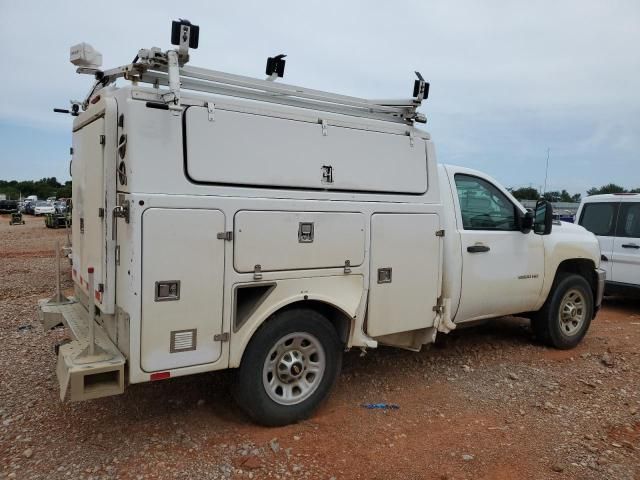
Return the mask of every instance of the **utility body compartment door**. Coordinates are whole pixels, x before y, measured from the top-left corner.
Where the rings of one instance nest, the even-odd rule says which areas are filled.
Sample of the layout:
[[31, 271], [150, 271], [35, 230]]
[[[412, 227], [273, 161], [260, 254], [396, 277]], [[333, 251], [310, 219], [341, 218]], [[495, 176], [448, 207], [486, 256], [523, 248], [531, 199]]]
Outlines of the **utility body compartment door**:
[[254, 187], [274, 187], [415, 194], [423, 194], [427, 189], [427, 160], [425, 139], [419, 137], [411, 138], [403, 134], [379, 132], [308, 121], [296, 120], [227, 110], [216, 107], [214, 121], [205, 107], [190, 107], [184, 112], [185, 170], [188, 177], [196, 183], [239, 185]]
[[222, 351], [221, 341], [214, 338], [222, 331], [224, 264], [224, 252], [225, 242], [217, 238], [218, 233], [224, 231], [225, 216], [220, 210], [148, 208], [142, 215], [143, 234], [142, 243], [142, 294], [141, 357], [141, 368], [148, 372], [212, 363], [220, 358]]
[[360, 213], [339, 212], [273, 211], [240, 211], [235, 215], [234, 228], [234, 264], [237, 272], [252, 272], [256, 265], [260, 265], [262, 271], [273, 271], [343, 267], [348, 260], [353, 267], [363, 264], [365, 251], [365, 224], [364, 215]]
[[436, 304], [440, 293], [441, 275], [441, 237], [435, 235], [440, 227], [439, 216], [435, 214], [379, 214], [372, 215], [371, 224], [371, 259], [370, 290], [367, 317], [367, 334], [374, 337], [426, 328], [433, 326], [436, 314], [433, 308]]

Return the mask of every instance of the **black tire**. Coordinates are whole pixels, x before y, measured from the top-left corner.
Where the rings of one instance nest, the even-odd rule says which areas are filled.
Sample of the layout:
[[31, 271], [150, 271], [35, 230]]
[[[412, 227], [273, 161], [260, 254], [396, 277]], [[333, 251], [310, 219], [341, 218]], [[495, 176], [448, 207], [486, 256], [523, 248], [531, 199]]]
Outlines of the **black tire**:
[[[594, 314], [594, 303], [592, 290], [585, 278], [576, 274], [560, 273], [555, 280], [546, 302], [543, 306], [532, 318], [532, 327], [535, 335], [543, 344], [559, 349], [570, 349], [579, 344], [586, 334]], [[562, 322], [561, 309], [565, 301], [571, 301], [571, 298], [564, 297], [573, 295], [577, 298], [581, 298], [581, 302], [573, 302], [582, 305], [583, 319], [571, 325], [572, 321]]]
[[[296, 422], [310, 417], [327, 395], [336, 381], [341, 368], [343, 347], [334, 328], [324, 316], [315, 311], [306, 309], [290, 309], [277, 314], [258, 329], [245, 350], [241, 364], [238, 370], [233, 390], [233, 395], [241, 409], [254, 421], [265, 426], [280, 426]], [[283, 404], [274, 400], [277, 388], [271, 388], [269, 393], [265, 381], [273, 386], [281, 381], [279, 372], [274, 384], [269, 381], [273, 376], [268, 366], [267, 357], [271, 358], [270, 362], [279, 367], [286, 355], [286, 349], [283, 354], [273, 351], [283, 345], [282, 340], [295, 334], [305, 335], [317, 341], [311, 347], [316, 348], [321, 347], [324, 363], [323, 373], [317, 377], [310, 372], [305, 374], [307, 366], [302, 371], [302, 376], [308, 375], [312, 378], [311, 383], [317, 386], [308, 390], [307, 397], [297, 403], [291, 404]], [[285, 347], [293, 349], [295, 352], [295, 346]], [[290, 370], [295, 371], [292, 364]], [[299, 348], [310, 348], [303, 346]], [[294, 383], [298, 380], [292, 379]]]

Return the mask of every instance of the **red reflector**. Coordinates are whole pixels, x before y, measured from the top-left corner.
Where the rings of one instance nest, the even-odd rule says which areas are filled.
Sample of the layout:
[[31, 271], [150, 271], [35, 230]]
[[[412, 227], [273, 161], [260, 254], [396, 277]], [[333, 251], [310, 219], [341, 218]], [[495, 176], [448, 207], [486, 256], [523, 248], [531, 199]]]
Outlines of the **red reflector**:
[[94, 269], [93, 267], [89, 267], [88, 269], [88, 273], [90, 274], [94, 273]]
[[95, 97], [91, 99], [91, 104], [93, 104], [97, 103], [100, 99], [101, 98], [100, 95], [99, 95], [95, 96]]
[[155, 372], [157, 373], [152, 373], [150, 376], [150, 380], [152, 381], [165, 379], [170, 378], [170, 372]]

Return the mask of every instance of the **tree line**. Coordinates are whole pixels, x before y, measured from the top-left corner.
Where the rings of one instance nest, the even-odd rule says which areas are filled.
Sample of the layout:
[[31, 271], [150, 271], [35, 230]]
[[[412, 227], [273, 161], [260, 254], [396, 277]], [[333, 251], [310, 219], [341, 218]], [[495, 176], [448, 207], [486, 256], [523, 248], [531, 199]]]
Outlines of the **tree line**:
[[24, 198], [31, 195], [35, 195], [40, 199], [45, 199], [50, 197], [63, 198], [70, 198], [72, 195], [71, 184], [70, 180], [63, 183], [59, 182], [56, 177], [47, 177], [39, 180], [18, 181], [14, 180], [8, 181], [4, 180], [0, 180], [0, 194], [5, 194], [7, 199], [17, 200], [21, 197]]
[[[517, 200], [537, 200], [541, 198], [554, 202], [572, 202], [577, 203], [581, 201], [581, 193], [573, 194], [564, 189], [560, 191], [551, 191], [541, 194], [535, 187], [523, 187], [516, 189], [510, 188], [509, 190]], [[602, 194], [619, 193], [640, 193], [640, 188], [628, 189], [613, 183], [597, 187], [593, 187], [587, 190], [587, 196]]]

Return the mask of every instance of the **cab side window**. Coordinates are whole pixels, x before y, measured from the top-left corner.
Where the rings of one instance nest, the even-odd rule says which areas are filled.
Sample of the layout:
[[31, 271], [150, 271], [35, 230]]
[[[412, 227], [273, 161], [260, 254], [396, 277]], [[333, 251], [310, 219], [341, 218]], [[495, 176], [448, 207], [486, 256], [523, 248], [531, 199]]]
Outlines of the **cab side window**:
[[621, 237], [636, 238], [640, 238], [640, 203], [621, 203], [620, 212], [616, 236]]
[[602, 203], [588, 203], [584, 205], [579, 222], [583, 227], [598, 236], [615, 236], [618, 203]]
[[469, 175], [461, 174], [455, 174], [455, 180], [460, 206], [464, 230], [478, 230], [511, 231], [518, 230], [517, 208], [497, 187], [483, 179]]

